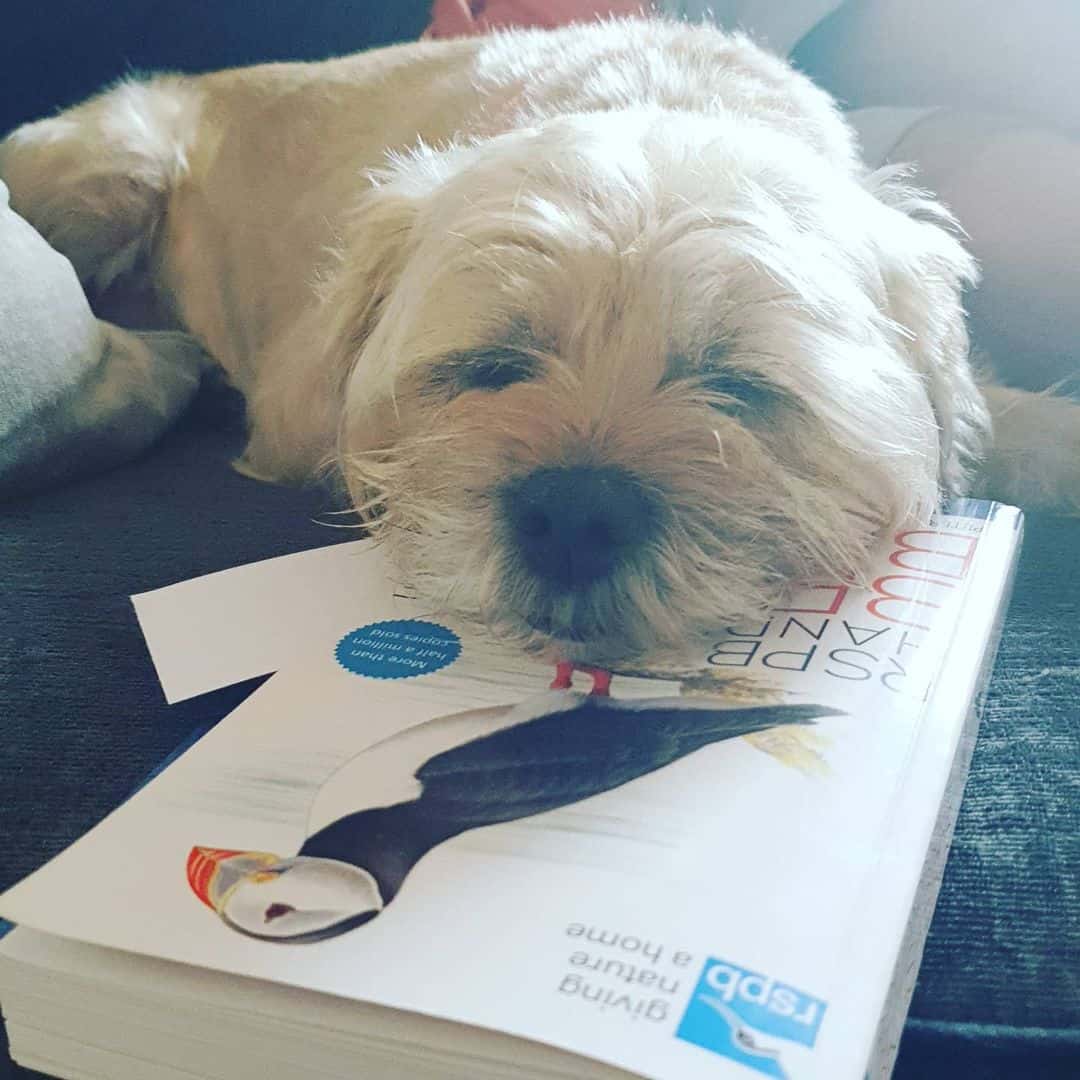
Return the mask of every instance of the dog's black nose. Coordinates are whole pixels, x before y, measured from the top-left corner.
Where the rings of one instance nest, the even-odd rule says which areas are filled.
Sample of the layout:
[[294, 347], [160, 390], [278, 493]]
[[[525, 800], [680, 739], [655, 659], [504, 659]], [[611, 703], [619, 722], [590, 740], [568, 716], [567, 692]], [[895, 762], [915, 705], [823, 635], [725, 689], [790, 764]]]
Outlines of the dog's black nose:
[[586, 586], [610, 574], [617, 565], [645, 543], [653, 530], [654, 509], [652, 500], [632, 474], [618, 467], [578, 466], [540, 468], [508, 486], [504, 494], [504, 511], [513, 539], [530, 571], [546, 582], [565, 589]]

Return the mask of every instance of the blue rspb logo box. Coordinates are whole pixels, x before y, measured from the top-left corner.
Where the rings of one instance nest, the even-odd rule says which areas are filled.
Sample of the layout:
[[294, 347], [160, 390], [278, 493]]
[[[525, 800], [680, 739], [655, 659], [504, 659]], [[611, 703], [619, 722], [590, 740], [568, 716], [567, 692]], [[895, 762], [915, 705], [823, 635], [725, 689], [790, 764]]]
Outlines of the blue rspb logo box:
[[706, 962], [676, 1033], [678, 1038], [738, 1062], [765, 1075], [786, 1080], [784, 1054], [801, 1056], [796, 1047], [813, 1049], [826, 1007], [826, 1002], [769, 976], [748, 970], [728, 961], [710, 958]]

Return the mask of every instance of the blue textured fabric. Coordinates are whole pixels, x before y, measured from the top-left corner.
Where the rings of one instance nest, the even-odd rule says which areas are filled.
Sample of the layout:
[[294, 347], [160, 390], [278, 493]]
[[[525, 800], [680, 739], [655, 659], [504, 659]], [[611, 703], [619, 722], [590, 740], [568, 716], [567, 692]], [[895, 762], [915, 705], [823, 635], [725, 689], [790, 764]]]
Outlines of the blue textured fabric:
[[1025, 545], [938, 905], [930, 932], [895, 1075], [906, 1080], [936, 1080], [964, 1075], [980, 1080], [1032, 1080], [1080, 1077], [1080, 638], [1075, 627], [1080, 609], [1080, 520], [1029, 515]]
[[418, 37], [427, 23], [430, 0], [153, 0], [111, 0], [95, 3], [84, 0], [37, 0], [33, 3], [4, 4], [0, 43], [0, 132], [78, 101], [131, 70], [205, 71], [268, 59], [317, 59]]

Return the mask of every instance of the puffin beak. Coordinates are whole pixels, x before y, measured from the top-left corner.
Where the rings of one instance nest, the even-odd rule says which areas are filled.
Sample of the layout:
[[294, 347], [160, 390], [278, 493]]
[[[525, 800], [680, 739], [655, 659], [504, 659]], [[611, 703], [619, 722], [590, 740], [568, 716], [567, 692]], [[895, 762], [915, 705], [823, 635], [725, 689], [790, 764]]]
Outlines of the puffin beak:
[[283, 859], [267, 853], [234, 851], [196, 847], [188, 857], [188, 879], [195, 894], [233, 929], [259, 939], [279, 941], [312, 941], [334, 936], [371, 919], [385, 906], [376, 880], [362, 868], [332, 859], [304, 856]]

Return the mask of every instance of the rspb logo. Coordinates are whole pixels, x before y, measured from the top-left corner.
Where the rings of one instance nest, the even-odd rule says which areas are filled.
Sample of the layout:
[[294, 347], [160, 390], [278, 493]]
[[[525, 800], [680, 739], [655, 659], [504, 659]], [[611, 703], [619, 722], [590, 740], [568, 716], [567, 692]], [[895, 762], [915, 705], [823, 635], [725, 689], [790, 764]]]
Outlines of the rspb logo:
[[774, 979], [723, 960], [708, 958], [676, 1033], [677, 1037], [747, 1066], [766, 1076], [789, 1080], [781, 1058], [797, 1046], [812, 1049], [826, 1008], [826, 1002]]

